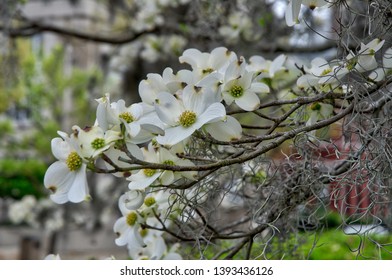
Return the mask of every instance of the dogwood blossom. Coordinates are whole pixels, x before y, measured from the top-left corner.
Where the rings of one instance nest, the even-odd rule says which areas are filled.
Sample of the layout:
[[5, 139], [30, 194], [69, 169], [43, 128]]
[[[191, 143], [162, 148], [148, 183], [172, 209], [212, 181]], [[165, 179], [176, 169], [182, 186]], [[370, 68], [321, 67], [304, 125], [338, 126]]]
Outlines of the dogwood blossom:
[[134, 191], [136, 192], [128, 192], [120, 197], [118, 205], [122, 215], [114, 224], [113, 229], [117, 236], [115, 242], [118, 246], [131, 245], [135, 247], [144, 247], [145, 245], [139, 231], [140, 229], [140, 224], [145, 221], [142, 216], [136, 211], [139, 207], [142, 200], [138, 199], [143, 195], [142, 192]]
[[86, 162], [78, 152], [78, 146], [74, 138], [70, 138], [65, 132], [59, 132], [61, 138], [59, 137], [52, 139], [51, 144], [52, 153], [58, 160], [49, 166], [44, 177], [44, 184], [47, 189], [51, 191], [52, 194], [50, 196], [53, 201], [60, 204], [70, 201], [75, 203], [90, 199], [86, 175]]
[[[155, 182], [160, 185], [169, 185], [176, 182], [182, 178], [186, 178], [191, 180], [195, 180], [198, 172], [190, 171], [176, 172], [169, 170], [146, 169], [142, 169], [137, 173], [129, 177], [130, 182], [128, 186], [130, 190], [143, 190], [149, 186], [154, 185], [154, 181]], [[186, 159], [182, 159], [173, 154], [168, 150], [164, 148], [157, 149], [150, 145], [149, 145], [148, 149], [143, 149], [144, 158], [149, 162], [166, 164], [168, 165], [191, 166], [195, 166], [191, 161]]]
[[368, 71], [373, 70], [377, 68], [378, 64], [375, 58], [375, 53], [381, 49], [385, 41], [378, 39], [374, 39], [366, 44], [362, 43], [359, 51], [355, 55], [352, 51], [346, 58], [346, 62], [347, 60], [346, 67], [350, 70], [354, 69], [360, 72], [364, 72]]
[[159, 135], [156, 139], [159, 144], [170, 147], [190, 137], [193, 133], [204, 125], [222, 120], [226, 116], [226, 111], [223, 105], [219, 102], [209, 103], [214, 93], [206, 92], [199, 96], [195, 91], [189, 90], [184, 90], [182, 96], [182, 100], [178, 99], [170, 93], [164, 92], [159, 93], [156, 101], [155, 108], [158, 115], [162, 122], [168, 125], [164, 135]]
[[235, 61], [231, 63], [226, 71], [223, 82], [222, 86], [222, 96], [224, 101], [229, 105], [230, 105], [234, 102], [241, 108], [246, 111], [252, 111], [258, 108], [260, 104], [260, 99], [258, 94], [267, 93], [269, 92], [269, 88], [266, 84], [259, 82], [253, 82], [254, 73], [250, 72], [245, 69], [246, 65], [245, 61], [242, 58], [241, 60]]

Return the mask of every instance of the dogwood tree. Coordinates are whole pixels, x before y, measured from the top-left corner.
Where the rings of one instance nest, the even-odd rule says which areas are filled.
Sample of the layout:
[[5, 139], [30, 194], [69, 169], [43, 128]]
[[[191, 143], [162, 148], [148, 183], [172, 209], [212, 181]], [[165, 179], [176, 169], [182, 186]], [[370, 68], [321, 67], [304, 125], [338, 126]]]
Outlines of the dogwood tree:
[[[59, 204], [91, 201], [90, 190], [95, 187], [86, 181], [86, 172], [104, 173], [122, 178], [127, 184], [118, 200], [121, 215], [113, 224], [116, 245], [126, 246], [132, 259], [178, 259], [182, 257], [177, 243], [198, 249], [199, 258], [205, 258], [205, 251], [212, 248], [215, 254], [212, 258], [282, 258], [285, 254], [274, 247], [274, 240], [287, 237], [296, 232], [300, 226], [304, 229], [322, 229], [325, 225], [320, 222], [331, 207], [341, 213], [343, 225], [368, 223], [375, 224], [389, 224], [391, 155], [390, 150], [390, 117], [392, 49], [389, 17], [392, 7], [388, 1], [369, 1], [365, 4], [357, 1], [294, 1], [283, 1], [285, 22], [300, 33], [307, 28], [310, 33], [324, 36], [328, 46], [335, 45], [333, 57], [316, 55], [309, 61], [289, 53], [282, 53], [269, 58], [249, 52], [249, 48], [230, 49], [234, 37], [228, 38], [227, 45], [204, 50], [190, 46], [179, 54], [178, 61], [181, 65], [177, 71], [168, 66], [161, 73], [150, 73], [139, 82], [138, 89], [139, 101], [129, 105], [122, 99], [114, 100], [109, 92], [96, 99], [96, 121], [85, 128], [75, 125], [52, 140], [52, 151], [57, 160], [48, 169], [44, 182], [52, 200]], [[253, 18], [239, 19], [232, 11], [231, 18], [216, 31], [223, 37], [238, 32], [237, 40], [248, 40]], [[330, 30], [321, 32], [310, 13], [322, 10], [335, 11], [326, 18], [317, 19], [333, 21]], [[135, 30], [158, 29], [162, 20], [157, 14], [143, 25], [143, 13], [139, 12]], [[292, 50], [307, 49], [306, 45], [292, 44]], [[263, 42], [263, 36], [255, 33], [257, 41]], [[235, 7], [247, 7], [240, 0]], [[304, 40], [299, 33], [296, 40]]]

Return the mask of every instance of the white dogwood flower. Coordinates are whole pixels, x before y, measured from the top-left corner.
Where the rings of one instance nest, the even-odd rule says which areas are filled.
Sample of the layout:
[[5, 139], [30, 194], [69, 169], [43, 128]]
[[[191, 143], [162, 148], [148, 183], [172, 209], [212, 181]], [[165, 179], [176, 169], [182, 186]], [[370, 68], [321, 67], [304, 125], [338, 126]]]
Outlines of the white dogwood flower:
[[200, 129], [203, 125], [221, 120], [225, 117], [226, 113], [224, 106], [218, 102], [210, 103], [215, 98], [213, 93], [203, 92], [203, 94], [199, 94], [190, 88], [183, 91], [182, 100], [180, 100], [168, 92], [160, 92], [156, 101], [155, 108], [159, 118], [168, 126], [165, 130], [165, 135], [160, 135], [156, 138], [158, 143], [165, 146], [172, 146], [190, 137], [196, 130]]
[[375, 58], [375, 53], [381, 49], [385, 41], [386, 40], [374, 39], [372, 41], [366, 44], [361, 43], [360, 50], [355, 55], [352, 51], [346, 58], [347, 61], [346, 66], [349, 71], [354, 69], [360, 72], [364, 72], [368, 71], [373, 70], [377, 68], [378, 64]]
[[223, 82], [222, 86], [222, 96], [224, 101], [229, 105], [230, 105], [234, 102], [241, 108], [246, 111], [252, 111], [258, 108], [260, 104], [260, 99], [258, 94], [269, 93], [269, 88], [266, 84], [259, 82], [253, 82], [254, 73], [250, 72], [245, 69], [246, 65], [245, 61], [242, 59], [231, 63], [226, 71]]
[[[138, 172], [127, 179], [131, 181], [128, 186], [130, 190], [143, 190], [152, 185], [157, 184], [166, 186], [174, 183], [178, 181], [183, 178], [194, 180], [197, 178], [197, 172], [193, 171], [188, 171], [176, 172], [171, 170], [149, 169], [142, 169]], [[149, 145], [148, 149], [143, 149], [144, 158], [147, 162], [166, 164], [172, 166], [178, 165], [179, 166], [195, 166], [190, 160], [180, 158], [173, 154], [168, 150], [164, 148], [156, 149], [151, 145]]]
[[304, 68], [308, 74], [303, 75], [297, 79], [297, 86], [300, 88], [306, 88], [314, 86], [321, 86], [327, 84], [340, 83], [340, 81], [345, 75], [349, 73], [349, 71], [347, 68], [340, 65], [335, 65], [331, 66], [324, 58], [319, 58], [319, 57], [312, 60], [310, 68]]
[[75, 203], [90, 199], [86, 175], [86, 164], [81, 156], [77, 151], [77, 145], [73, 139], [63, 132], [58, 132], [62, 138], [53, 138], [51, 142], [52, 154], [59, 160], [50, 165], [45, 174], [44, 179], [44, 184], [47, 189], [51, 191], [50, 198], [59, 205], [70, 201]]
[[145, 221], [142, 216], [136, 211], [139, 205], [140, 199], [142, 192], [131, 192], [122, 195], [119, 200], [118, 205], [122, 215], [114, 224], [113, 229], [117, 236], [115, 240], [116, 245], [120, 246], [129, 245], [136, 247], [146, 247], [142, 237], [139, 232], [140, 228], [140, 224]]
[[118, 140], [122, 138], [120, 132], [112, 130], [103, 131], [101, 127], [97, 126], [89, 127], [82, 129], [78, 126], [72, 126], [73, 132], [71, 137], [78, 148], [79, 153], [83, 158], [87, 159], [94, 159], [102, 153], [110, 148]]

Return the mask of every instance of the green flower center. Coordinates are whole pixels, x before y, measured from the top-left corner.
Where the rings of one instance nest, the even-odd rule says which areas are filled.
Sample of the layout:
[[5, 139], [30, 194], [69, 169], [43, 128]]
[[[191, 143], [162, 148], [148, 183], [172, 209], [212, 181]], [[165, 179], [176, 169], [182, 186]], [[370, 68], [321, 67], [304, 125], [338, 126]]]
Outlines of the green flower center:
[[128, 123], [130, 123], [134, 121], [134, 117], [131, 113], [127, 112], [122, 112], [124, 113], [119, 114], [119, 118], [123, 119], [124, 120]]
[[153, 197], [148, 197], [144, 200], [144, 204], [148, 207], [149, 207], [153, 206], [156, 202], [155, 198]]
[[314, 103], [310, 105], [310, 109], [314, 111], [319, 111], [321, 109], [321, 105], [317, 102], [315, 103]]
[[156, 172], [156, 170], [154, 169], [143, 169], [143, 171], [145, 175], [145, 176], [149, 177], [153, 176]]
[[324, 69], [321, 74], [323, 76], [328, 74], [332, 71], [329, 67], [328, 69]]
[[180, 117], [179, 120], [180, 125], [186, 128], [189, 127], [195, 123], [197, 118], [196, 113], [195, 113], [191, 111], [187, 110], [183, 112]]
[[166, 160], [162, 163], [164, 164], [173, 166], [176, 164], [171, 160]]
[[241, 86], [235, 85], [229, 90], [231, 91], [229, 91], [231, 95], [235, 98], [238, 98], [242, 96], [244, 92], [243, 88]]
[[82, 165], [82, 160], [80, 156], [75, 152], [71, 152], [66, 160], [67, 168], [68, 166], [69, 170], [74, 171], [79, 170]]
[[353, 70], [356, 65], [357, 62], [353, 59], [349, 61], [348, 62], [346, 67], [349, 71]]
[[145, 229], [141, 229], [139, 232], [142, 237], [143, 237], [147, 236], [148, 232], [148, 229], [144, 228]]
[[105, 140], [102, 138], [98, 138], [94, 139], [91, 143], [92, 148], [96, 150], [97, 150], [104, 147], [105, 145]]
[[134, 212], [129, 213], [126, 217], [126, 223], [130, 226], [136, 225], [135, 224], [137, 220], [137, 214]]

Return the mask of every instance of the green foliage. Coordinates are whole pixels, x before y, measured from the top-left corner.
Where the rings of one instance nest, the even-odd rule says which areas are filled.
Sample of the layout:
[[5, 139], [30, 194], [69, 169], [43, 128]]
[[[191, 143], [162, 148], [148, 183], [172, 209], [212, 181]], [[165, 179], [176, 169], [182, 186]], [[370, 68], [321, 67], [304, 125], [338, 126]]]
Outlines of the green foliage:
[[44, 188], [42, 184], [44, 176], [47, 166], [41, 161], [31, 159], [25, 160], [4, 159], [0, 161], [0, 197], [10, 197], [15, 199], [19, 199], [26, 195], [33, 195], [37, 197], [41, 197], [45, 195], [43, 192]]
[[[293, 235], [288, 238], [281, 238], [277, 236], [265, 241], [258, 238], [255, 239], [252, 248], [250, 259], [293, 260], [366, 260], [370, 259], [379, 260], [392, 260], [392, 235], [358, 234], [347, 235], [341, 229], [331, 229], [319, 233], [315, 232], [304, 232]], [[219, 255], [219, 259], [224, 259], [228, 254], [224, 252], [236, 244], [229, 240], [224, 240], [213, 244], [211, 243], [203, 249], [203, 259], [212, 259]], [[187, 246], [184, 245], [182, 255], [190, 259], [197, 259], [201, 258], [198, 248]], [[241, 250], [234, 258], [240, 260], [245, 259], [248, 247]]]
[[[43, 55], [41, 51], [33, 52], [30, 41], [19, 39], [14, 41], [15, 48], [10, 56], [14, 57], [14, 63], [15, 73], [5, 73], [0, 76], [0, 102], [0, 112], [6, 111], [12, 104], [21, 109], [25, 109], [29, 114], [31, 126], [22, 132], [9, 130], [3, 131], [3, 135], [8, 135], [8, 143], [4, 142], [0, 145], [6, 156], [11, 157], [16, 153], [22, 155], [27, 152], [39, 155], [46, 159], [50, 158], [50, 147], [47, 140], [57, 136], [57, 130], [61, 130], [65, 120], [69, 123], [77, 123], [81, 120], [87, 123], [93, 123], [95, 110], [92, 109], [88, 94], [90, 89], [100, 85], [101, 75], [98, 70], [84, 70], [65, 66], [65, 49], [61, 46], [53, 47], [51, 54]], [[64, 112], [64, 95], [68, 94], [67, 101], [72, 102]], [[0, 60], [4, 63], [10, 60], [5, 54]], [[13, 133], [19, 133], [19, 137], [14, 137]]]

